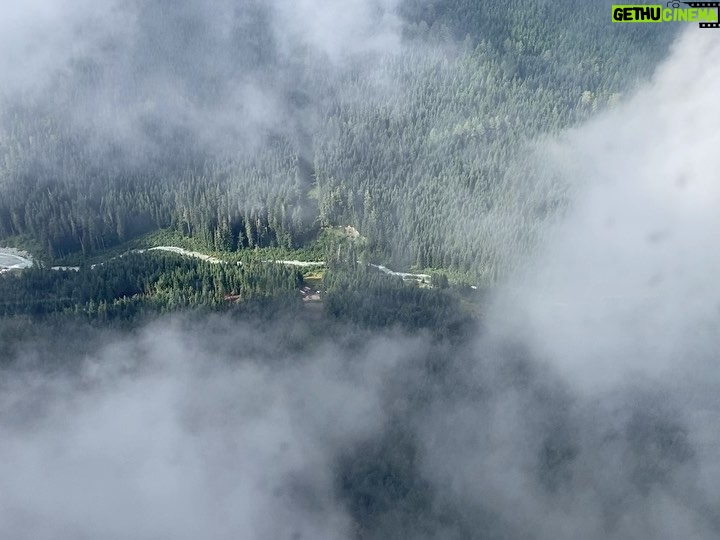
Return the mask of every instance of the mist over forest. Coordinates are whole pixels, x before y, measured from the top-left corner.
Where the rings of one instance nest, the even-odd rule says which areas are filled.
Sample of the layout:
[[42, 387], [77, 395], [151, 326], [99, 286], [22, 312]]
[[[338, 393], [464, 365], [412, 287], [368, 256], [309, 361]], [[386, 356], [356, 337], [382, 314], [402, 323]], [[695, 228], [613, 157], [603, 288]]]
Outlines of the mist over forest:
[[538, 175], [531, 164], [535, 140], [568, 127], [619, 101], [640, 80], [647, 80], [668, 49], [675, 31], [662, 29], [627, 32], [608, 22], [603, 7], [591, 2], [575, 6], [580, 16], [569, 21], [545, 2], [472, 5], [465, 2], [325, 2], [217, 3], [210, 9], [196, 1], [118, 3], [108, 0], [90, 3], [69, 2], [66, 10], [40, 2], [14, 8], [3, 35], [3, 83], [0, 236], [29, 237], [38, 254], [48, 260], [93, 255], [158, 229], [174, 231], [205, 249], [231, 251], [260, 247], [301, 248], [313, 240], [322, 226], [353, 226], [368, 240], [367, 253], [384, 263], [425, 268], [448, 268], [491, 283], [507, 272], [511, 257], [532, 245], [540, 227], [567, 203], [567, 183], [553, 175]]
[[608, 5], [587, 1], [348, 0], [246, 1], [32, 0], [4, 8], [0, 35], [0, 537], [18, 539], [507, 539], [712, 539], [720, 536], [720, 373], [718, 369], [720, 186], [713, 157], [720, 141], [715, 101], [720, 85], [716, 31], [687, 24], [612, 25]]

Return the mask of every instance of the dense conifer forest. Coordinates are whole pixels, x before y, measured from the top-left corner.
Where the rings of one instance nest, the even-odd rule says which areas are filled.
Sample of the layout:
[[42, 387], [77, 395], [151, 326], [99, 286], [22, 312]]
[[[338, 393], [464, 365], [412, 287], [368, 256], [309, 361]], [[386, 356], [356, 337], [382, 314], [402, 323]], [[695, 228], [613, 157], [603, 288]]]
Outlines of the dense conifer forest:
[[719, 82], [717, 29], [680, 30], [684, 24], [612, 24], [610, 5], [594, 0], [28, 0], [3, 7], [0, 23], [0, 540], [155, 539], [535, 540], [719, 539], [718, 317], [717, 173], [708, 158], [720, 143], [715, 114]]
[[[511, 254], [530, 245], [539, 227], [563, 206], [567, 186], [527, 165], [534, 159], [532, 141], [541, 136], [556, 133], [620, 101], [638, 81], [649, 77], [656, 62], [666, 54], [673, 32], [642, 28], [629, 32], [610, 23], [602, 5], [589, 1], [567, 5], [537, 0], [522, 2], [407, 1], [402, 4], [402, 47], [393, 53], [354, 62], [339, 71], [325, 65], [325, 59], [311, 55], [282, 60], [261, 23], [230, 44], [240, 61], [228, 71], [282, 69], [298, 75], [283, 95], [284, 124], [223, 145], [209, 146], [186, 128], [159, 125], [149, 117], [143, 126], [144, 143], [120, 143], [92, 123], [73, 122], [78, 98], [112, 82], [102, 66], [80, 57], [55, 85], [52, 100], [5, 100], [0, 105], [0, 240], [19, 237], [49, 261], [77, 254], [91, 256], [157, 229], [169, 229], [196, 240], [205, 250], [233, 251], [263, 247], [301, 248], [316, 238], [321, 226], [354, 226], [367, 241], [368, 257], [404, 268], [442, 268], [463, 272], [482, 282], [493, 282], [506, 268]], [[148, 45], [148, 62], [178, 61], [177, 71], [186, 78], [194, 73], [180, 52], [165, 52], [158, 37]], [[192, 92], [198, 102], [212, 98], [212, 77], [195, 80]], [[118, 87], [119, 99], [132, 99], [132, 87]], [[215, 44], [201, 43], [211, 52]]]

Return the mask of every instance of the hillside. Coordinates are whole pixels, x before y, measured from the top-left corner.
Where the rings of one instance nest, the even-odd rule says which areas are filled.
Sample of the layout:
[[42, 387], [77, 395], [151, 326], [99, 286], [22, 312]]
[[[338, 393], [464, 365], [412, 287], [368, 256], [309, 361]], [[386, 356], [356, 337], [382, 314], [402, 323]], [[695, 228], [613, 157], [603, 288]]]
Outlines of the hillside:
[[[148, 7], [134, 40], [109, 43], [106, 50], [72, 58], [62, 72], [47, 71], [48, 87], [20, 98], [8, 91], [0, 106], [0, 240], [21, 235], [52, 261], [78, 252], [89, 257], [156, 229], [170, 228], [197, 240], [204, 249], [227, 251], [273, 246], [298, 249], [316, 238], [320, 226], [354, 225], [367, 240], [367, 257], [402, 268], [447, 268], [490, 284], [503, 273], [512, 254], [531, 245], [539, 226], [564, 204], [567, 186], [541, 175], [531, 144], [540, 136], [556, 133], [619, 101], [663, 59], [675, 31], [668, 29], [627, 28], [611, 24], [603, 6], [595, 2], [489, 2], [408, 0], [399, 5], [398, 42], [392, 47], [347, 53], [340, 61], [328, 61], [328, 51], [309, 48], [289, 53], [272, 31], [261, 4], [231, 19], [229, 37], [211, 37], [203, 24], [177, 34], [194, 16], [181, 10], [170, 19]], [[173, 89], [165, 100], [147, 102], [148, 85], [158, 79]], [[231, 96], [234, 82], [269, 93], [268, 103], [248, 95]], [[178, 111], [172, 97], [176, 94], [186, 103]]]

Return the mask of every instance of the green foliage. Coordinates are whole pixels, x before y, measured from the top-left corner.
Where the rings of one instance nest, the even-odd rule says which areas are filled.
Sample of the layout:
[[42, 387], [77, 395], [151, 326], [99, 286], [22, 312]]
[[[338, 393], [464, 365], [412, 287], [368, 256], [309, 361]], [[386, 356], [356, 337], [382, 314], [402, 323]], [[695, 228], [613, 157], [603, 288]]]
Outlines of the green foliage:
[[103, 320], [118, 318], [130, 319], [146, 312], [161, 313], [200, 307], [216, 310], [227, 310], [243, 302], [281, 295], [289, 299], [299, 299], [298, 289], [302, 282], [302, 276], [298, 271], [278, 264], [251, 263], [246, 265], [228, 264], [215, 264], [168, 253], [131, 253], [97, 265], [81, 267], [79, 271], [57, 271], [35, 266], [17, 275], [9, 274], [0, 277], [0, 316], [6, 317], [23, 315], [42, 317], [54, 314], [67, 314]]
[[329, 318], [342, 321], [349, 321], [367, 328], [391, 328], [396, 327], [408, 330], [426, 329], [438, 336], [452, 338], [462, 335], [477, 323], [475, 314], [463, 306], [460, 292], [433, 288], [420, 288], [416, 282], [404, 282], [401, 277], [390, 276], [365, 265], [346, 266], [334, 265], [324, 274], [323, 285], [326, 291], [324, 305], [326, 314]]
[[449, 282], [448, 277], [444, 274], [438, 273], [434, 273], [431, 275], [431, 279], [430, 283], [432, 287], [436, 287], [438, 288], [445, 289], [449, 287]]
[[529, 143], [540, 136], [558, 132], [617, 102], [639, 79], [646, 78], [668, 49], [674, 25], [612, 25], [605, 5], [587, 0], [567, 6], [545, 0], [492, 2], [406, 0], [402, 5], [405, 35], [403, 51], [339, 74], [329, 72], [320, 59], [304, 58], [292, 103], [301, 100], [307, 108], [290, 133], [269, 135], [251, 154], [220, 157], [169, 144], [163, 156], [142, 156], [131, 165], [97, 149], [96, 132], [68, 128], [64, 110], [28, 106], [0, 109], [0, 239], [20, 236], [31, 239], [30, 247], [47, 260], [86, 260], [152, 232], [154, 243], [170, 243], [205, 252], [238, 253], [237, 260], [250, 261], [253, 249], [266, 250], [268, 258], [281, 258], [299, 249], [308, 250], [307, 258], [331, 258], [338, 245], [326, 233], [316, 242], [321, 227], [353, 226], [364, 239], [353, 248], [360, 259], [376, 260], [395, 267], [437, 268], [472, 277], [475, 283], [492, 283], [505, 272], [513, 255], [533, 244], [544, 221], [552, 219], [565, 203], [567, 186], [537, 174]]

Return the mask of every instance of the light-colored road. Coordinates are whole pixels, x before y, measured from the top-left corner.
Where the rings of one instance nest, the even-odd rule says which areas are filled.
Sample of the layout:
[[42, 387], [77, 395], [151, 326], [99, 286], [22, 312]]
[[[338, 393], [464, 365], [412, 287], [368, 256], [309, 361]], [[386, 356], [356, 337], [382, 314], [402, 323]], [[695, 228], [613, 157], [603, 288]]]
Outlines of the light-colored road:
[[[33, 265], [32, 259], [27, 253], [11, 248], [0, 248], [0, 271], [4, 270], [28, 268]], [[140, 253], [148, 251], [164, 251], [195, 258], [215, 264], [226, 262], [218, 258], [201, 252], [189, 250], [175, 246], [158, 246], [147, 249], [134, 250], [133, 252]], [[394, 271], [382, 265], [371, 264], [371, 266], [389, 275], [398, 276], [406, 280], [430, 280], [430, 275], [399, 272]], [[265, 260], [264, 263], [275, 263], [304, 268], [325, 266], [325, 262], [321, 261], [277, 260]], [[51, 268], [55, 270], [79, 270], [79, 267], [56, 266]], [[91, 268], [97, 266], [92, 264]]]
[[[216, 264], [224, 262], [223, 260], [217, 258], [200, 252], [187, 250], [186, 249], [174, 246], [160, 246], [158, 247], [151, 248], [147, 251], [154, 251], [154, 250], [170, 252], [182, 255], [197, 258], [212, 263]], [[325, 262], [319, 261], [280, 260], [264, 260], [263, 263], [274, 263], [283, 264], [288, 266], [309, 267], [324, 266]], [[141, 252], [145, 250], [137, 250]]]
[[381, 271], [386, 274], [394, 276], [398, 276], [404, 279], [419, 280], [417, 281], [426, 280], [430, 280], [432, 276], [425, 274], [417, 274], [401, 272], [392, 271], [392, 270], [382, 265], [371, 264], [371, 266]]
[[265, 260], [264, 263], [276, 263], [285, 265], [289, 266], [306, 267], [316, 267], [325, 266], [325, 263], [321, 261], [310, 261], [288, 260]]
[[[170, 252], [182, 255], [200, 259], [211, 263], [216, 264], [223, 262], [223, 261], [215, 257], [210, 256], [199, 252], [187, 250], [186, 249], [174, 246], [159, 246], [151, 248], [146, 251], [161, 251]], [[137, 250], [137, 252], [143, 252], [146, 250]]]
[[32, 257], [23, 251], [11, 248], [0, 247], [0, 272], [28, 268], [33, 266]]

